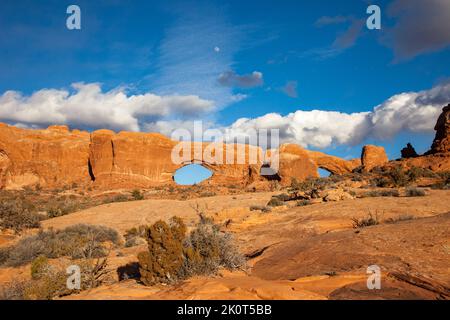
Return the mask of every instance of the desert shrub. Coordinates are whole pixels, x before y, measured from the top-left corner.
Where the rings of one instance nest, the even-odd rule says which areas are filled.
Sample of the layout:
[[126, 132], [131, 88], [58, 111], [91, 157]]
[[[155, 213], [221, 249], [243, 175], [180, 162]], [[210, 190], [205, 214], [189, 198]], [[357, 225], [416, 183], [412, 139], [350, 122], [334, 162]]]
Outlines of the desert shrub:
[[282, 206], [284, 205], [284, 201], [283, 201], [279, 199], [280, 198], [272, 197], [270, 201], [267, 204], [267, 206], [271, 207], [275, 207]]
[[410, 180], [414, 181], [418, 179], [419, 178], [425, 177], [426, 178], [433, 178], [437, 177], [437, 174], [431, 170], [427, 168], [413, 167], [407, 171], [407, 174], [410, 178]]
[[411, 182], [412, 182], [415, 177], [411, 177], [400, 167], [395, 167], [390, 170], [387, 174], [394, 186], [402, 187], [407, 185]]
[[296, 205], [300, 207], [305, 206], [307, 206], [311, 204], [311, 201], [309, 200], [301, 200], [297, 202]]
[[144, 245], [147, 243], [145, 239], [141, 237], [134, 237], [127, 239], [125, 242], [125, 247], [130, 248], [128, 247], [133, 247], [137, 246]]
[[406, 196], [409, 197], [419, 197], [427, 195], [423, 189], [415, 188], [407, 188], [406, 191]]
[[270, 212], [271, 210], [271, 208], [267, 206], [259, 205], [253, 205], [250, 207], [250, 211], [261, 211], [265, 213]]
[[138, 258], [140, 267], [141, 281], [147, 285], [152, 285], [158, 283], [170, 283], [178, 280], [184, 262], [183, 243], [186, 231], [186, 227], [180, 218], [173, 217], [168, 225], [165, 221], [158, 221], [146, 230], [146, 239], [148, 243], [148, 251], [142, 252], [138, 254]]
[[47, 215], [49, 218], [53, 218], [63, 216], [77, 211], [80, 209], [80, 205], [78, 202], [69, 200], [59, 204], [58, 205], [57, 207], [53, 207], [49, 209], [48, 208]]
[[28, 228], [38, 228], [42, 219], [41, 215], [36, 212], [34, 207], [21, 199], [5, 201], [0, 202], [0, 230], [9, 229], [13, 230], [14, 232], [19, 233]]
[[216, 196], [216, 193], [214, 192], [204, 192], [200, 194], [200, 197], [211, 197]]
[[[72, 290], [67, 288], [67, 279], [66, 268], [53, 266], [49, 264], [45, 257], [39, 257], [33, 261], [31, 272], [32, 280], [16, 280], [11, 283], [4, 285], [0, 290], [0, 299], [5, 300], [51, 300], [57, 297], [65, 296], [78, 291], [77, 289]], [[107, 268], [107, 260], [106, 259], [84, 259], [77, 262], [81, 272], [81, 277], [80, 290], [92, 289], [104, 283], [109, 275]]]
[[32, 279], [38, 279], [40, 278], [48, 272], [49, 265], [47, 257], [43, 256], [39, 256], [32, 261], [31, 266], [31, 275]]
[[25, 295], [25, 291], [26, 289], [29, 285], [30, 281], [20, 280], [17, 279], [13, 281], [12, 282], [3, 284], [0, 288], [0, 300], [24, 300], [26, 299]]
[[363, 197], [399, 197], [400, 195], [399, 191], [395, 189], [393, 190], [374, 190], [367, 192], [363, 194]]
[[82, 224], [78, 224], [59, 231], [50, 230], [46, 231], [41, 231], [37, 234], [23, 239], [13, 246], [8, 248], [7, 258], [4, 260], [4, 264], [12, 266], [19, 266], [30, 262], [37, 257], [42, 256], [49, 258], [56, 258], [64, 256], [68, 256], [74, 259], [82, 258], [86, 256], [87, 252], [90, 252], [92, 257], [105, 257], [108, 253], [107, 242], [119, 247], [121, 243], [120, 235], [113, 229], [107, 227]]
[[444, 172], [441, 172], [437, 173], [437, 176], [442, 180], [432, 185], [431, 188], [434, 189], [449, 190], [450, 188], [450, 172], [448, 171]]
[[391, 183], [389, 179], [385, 177], [376, 177], [372, 179], [371, 180], [371, 185], [376, 186], [374, 187], [379, 187], [383, 188], [385, 187], [389, 187]]
[[126, 231], [124, 236], [125, 240], [125, 247], [131, 247], [140, 245], [146, 243], [145, 238], [146, 231], [146, 227], [142, 225], [138, 227], [134, 227]]
[[305, 195], [310, 198], [320, 198], [320, 194], [322, 190], [333, 187], [336, 183], [329, 177], [325, 178], [309, 178], [302, 182], [291, 183], [291, 188], [289, 188], [289, 193], [294, 195], [294, 199], [298, 192], [304, 192]]
[[144, 198], [143, 194], [139, 190], [135, 189], [136, 190], [133, 190], [131, 195], [134, 200], [143, 200]]
[[284, 193], [283, 194], [275, 195], [271, 198], [276, 198], [284, 202], [287, 201], [289, 201], [291, 198], [288, 194]]
[[124, 236], [126, 240], [133, 237], [143, 237], [145, 236], [147, 227], [143, 225], [140, 226], [131, 228], [131, 229], [126, 230], [125, 234]]
[[403, 221], [413, 220], [415, 216], [411, 215], [404, 214], [399, 216], [398, 217], [386, 219], [385, 222], [386, 223], [391, 224]]
[[189, 235], [185, 242], [185, 259], [181, 275], [183, 278], [195, 275], [215, 274], [221, 266], [231, 270], [241, 267], [246, 261], [234, 245], [230, 234], [221, 232], [219, 226], [215, 224], [209, 219], [203, 219]]
[[358, 228], [362, 228], [370, 226], [378, 225], [379, 223], [378, 214], [373, 215], [373, 214], [369, 212], [368, 216], [360, 219], [356, 218], [352, 218], [353, 228], [357, 229]]
[[107, 198], [103, 200], [103, 204], [113, 203], [120, 202], [126, 202], [130, 200], [126, 195], [121, 194], [111, 197]]
[[219, 226], [214, 224], [210, 219], [202, 218], [199, 224], [186, 236], [186, 227], [180, 218], [174, 217], [170, 220], [169, 224], [163, 221], [159, 221], [148, 228], [146, 233], [149, 251], [142, 252], [138, 254], [139, 266], [139, 270], [142, 282], [147, 285], [153, 285], [157, 283], [172, 283], [177, 281], [194, 275], [215, 273], [221, 267], [232, 269], [237, 268], [243, 265], [244, 259], [235, 247], [229, 234], [221, 232]]
[[304, 181], [299, 183], [300, 182], [296, 182], [295, 186], [291, 184], [291, 188], [298, 191], [303, 191], [305, 192], [313, 190], [323, 190], [328, 187], [329, 187], [335, 184], [334, 183], [332, 179], [328, 178], [309, 178]]

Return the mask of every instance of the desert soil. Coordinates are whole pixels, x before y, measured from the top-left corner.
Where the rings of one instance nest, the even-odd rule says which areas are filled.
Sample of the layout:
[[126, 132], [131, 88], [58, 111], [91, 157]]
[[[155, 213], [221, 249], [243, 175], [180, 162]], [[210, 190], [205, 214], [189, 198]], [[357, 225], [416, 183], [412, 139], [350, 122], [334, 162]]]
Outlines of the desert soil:
[[[450, 297], [450, 190], [429, 190], [426, 197], [390, 197], [366, 198], [316, 204], [300, 207], [291, 205], [274, 208], [271, 212], [251, 211], [249, 207], [265, 205], [274, 193], [249, 193], [238, 195], [217, 196], [184, 201], [170, 200], [148, 200], [107, 204], [64, 216], [44, 221], [43, 227], [59, 229], [78, 223], [100, 224], [114, 228], [122, 234], [130, 228], [155, 222], [160, 219], [166, 220], [175, 215], [180, 216], [191, 226], [199, 219], [199, 210], [225, 226], [233, 235], [243, 253], [250, 257], [247, 270], [232, 272], [223, 270], [217, 276], [192, 278], [173, 286], [161, 286], [147, 287], [132, 279], [125, 280], [67, 297], [65, 299], [368, 299], [441, 299]], [[114, 273], [122, 266], [137, 262], [136, 253], [146, 250], [145, 246], [119, 249], [111, 254], [109, 266]], [[381, 290], [367, 290], [367, 267], [371, 265], [378, 265], [382, 270]], [[366, 218], [370, 212], [378, 217], [381, 224], [360, 229], [353, 229], [352, 218]], [[14, 274], [28, 272], [26, 267], [19, 269], [0, 269], [0, 281], [5, 281]], [[388, 224], [386, 220], [409, 216], [408, 220]]]

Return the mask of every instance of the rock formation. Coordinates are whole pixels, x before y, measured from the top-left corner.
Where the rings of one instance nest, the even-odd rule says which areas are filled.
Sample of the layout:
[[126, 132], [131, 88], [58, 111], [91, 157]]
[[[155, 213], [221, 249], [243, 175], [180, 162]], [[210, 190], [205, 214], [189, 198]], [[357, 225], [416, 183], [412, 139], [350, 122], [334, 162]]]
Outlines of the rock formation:
[[389, 161], [384, 148], [379, 146], [369, 145], [367, 145], [363, 147], [361, 158], [361, 163], [365, 171], [369, 171], [378, 166], [380, 166], [384, 165]]
[[[17, 189], [29, 186], [40, 186], [44, 188], [59, 188], [75, 185], [91, 185], [103, 188], [142, 188], [173, 184], [173, 177], [176, 170], [190, 163], [199, 163], [212, 171], [214, 175], [204, 183], [218, 185], [246, 186], [256, 181], [278, 180], [283, 185], [289, 185], [293, 177], [301, 182], [309, 177], [318, 177], [318, 168], [324, 168], [335, 174], [349, 173], [356, 167], [360, 165], [360, 161], [348, 161], [318, 152], [307, 151], [297, 145], [291, 144], [281, 145], [278, 153], [267, 152], [265, 159], [262, 149], [247, 145], [224, 145], [220, 147], [205, 143], [194, 143], [188, 142], [181, 144], [157, 133], [139, 133], [125, 132], [115, 133], [109, 130], [99, 130], [91, 133], [74, 130], [70, 131], [67, 126], [52, 126], [43, 130], [31, 130], [0, 124], [0, 188]], [[275, 169], [273, 175], [264, 175], [270, 164]], [[181, 158], [176, 161], [172, 161], [172, 154], [175, 150]], [[280, 167], [276, 169], [277, 157]]]
[[315, 163], [318, 168], [324, 169], [328, 171], [332, 174], [340, 175], [352, 172], [357, 167], [361, 166], [361, 159], [346, 160], [320, 152], [316, 151], [310, 151], [306, 150], [307, 153], [311, 160]]
[[431, 150], [426, 153], [428, 154], [445, 153], [450, 153], [450, 103], [444, 107], [442, 112], [438, 119], [434, 129], [436, 130], [436, 135], [432, 145]]
[[411, 143], [408, 143], [406, 147], [401, 150], [401, 158], [405, 159], [410, 158], [414, 158], [419, 156], [415, 150]]
[[402, 165], [405, 169], [414, 167], [425, 168], [429, 169], [435, 172], [439, 172], [450, 171], [450, 104], [443, 108], [442, 112], [438, 119], [435, 127], [436, 135], [430, 150], [423, 155], [413, 158], [402, 159], [401, 161], [396, 161], [389, 164], [391, 165]]
[[60, 186], [65, 185], [69, 186], [74, 183], [90, 182], [87, 172], [89, 155], [89, 133], [76, 130], [70, 131], [66, 126], [52, 126], [45, 130], [25, 130], [3, 124], [0, 124], [0, 187], [7, 187], [12, 189], [35, 185], [48, 186]]

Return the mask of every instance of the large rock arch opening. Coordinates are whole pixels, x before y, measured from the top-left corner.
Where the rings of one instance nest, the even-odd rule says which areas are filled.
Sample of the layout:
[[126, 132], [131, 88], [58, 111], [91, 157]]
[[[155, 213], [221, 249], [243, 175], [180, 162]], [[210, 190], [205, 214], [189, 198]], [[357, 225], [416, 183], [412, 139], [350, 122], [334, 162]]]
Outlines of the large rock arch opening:
[[174, 172], [172, 178], [174, 182], [178, 185], [196, 185], [208, 180], [214, 175], [214, 171], [203, 163], [196, 162], [192, 162], [184, 165], [178, 169]]

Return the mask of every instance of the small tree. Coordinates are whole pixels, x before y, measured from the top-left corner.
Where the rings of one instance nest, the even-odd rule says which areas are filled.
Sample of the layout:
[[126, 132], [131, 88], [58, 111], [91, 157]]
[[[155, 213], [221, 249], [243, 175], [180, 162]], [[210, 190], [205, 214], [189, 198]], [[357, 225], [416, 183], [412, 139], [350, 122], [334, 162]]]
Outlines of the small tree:
[[146, 239], [148, 243], [148, 251], [139, 253], [138, 258], [140, 267], [141, 281], [147, 285], [152, 285], [160, 282], [165, 283], [169, 283], [177, 280], [184, 261], [183, 252], [183, 242], [186, 231], [186, 227], [181, 218], [173, 217], [168, 225], [165, 221], [158, 221], [147, 229], [146, 234]]

